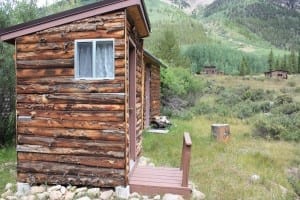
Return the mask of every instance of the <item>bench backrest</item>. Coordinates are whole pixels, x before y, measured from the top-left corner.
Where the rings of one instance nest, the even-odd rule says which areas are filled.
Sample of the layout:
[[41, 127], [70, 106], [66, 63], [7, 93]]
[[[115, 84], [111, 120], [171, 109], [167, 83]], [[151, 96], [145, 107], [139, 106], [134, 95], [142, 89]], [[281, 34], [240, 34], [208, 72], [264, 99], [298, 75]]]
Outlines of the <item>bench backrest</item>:
[[190, 164], [191, 150], [192, 142], [190, 136], [191, 135], [187, 132], [185, 132], [183, 136], [183, 143], [182, 152], [181, 165], [180, 170], [182, 170], [182, 185], [183, 187], [187, 187], [188, 186], [188, 182], [189, 172]]

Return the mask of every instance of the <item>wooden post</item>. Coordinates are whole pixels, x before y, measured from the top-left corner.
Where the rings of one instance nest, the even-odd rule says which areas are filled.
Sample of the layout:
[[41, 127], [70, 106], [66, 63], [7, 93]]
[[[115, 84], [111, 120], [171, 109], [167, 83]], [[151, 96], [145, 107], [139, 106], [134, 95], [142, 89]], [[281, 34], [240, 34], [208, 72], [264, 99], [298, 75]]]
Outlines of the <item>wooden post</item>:
[[181, 165], [180, 170], [182, 170], [182, 185], [183, 187], [187, 187], [188, 185], [188, 178], [189, 174], [190, 160], [191, 150], [192, 142], [190, 136], [191, 135], [187, 132], [185, 132], [183, 137], [183, 141], [182, 156]]
[[217, 141], [223, 142], [227, 142], [229, 140], [230, 136], [230, 128], [228, 124], [212, 124], [211, 127], [212, 136], [217, 139]]

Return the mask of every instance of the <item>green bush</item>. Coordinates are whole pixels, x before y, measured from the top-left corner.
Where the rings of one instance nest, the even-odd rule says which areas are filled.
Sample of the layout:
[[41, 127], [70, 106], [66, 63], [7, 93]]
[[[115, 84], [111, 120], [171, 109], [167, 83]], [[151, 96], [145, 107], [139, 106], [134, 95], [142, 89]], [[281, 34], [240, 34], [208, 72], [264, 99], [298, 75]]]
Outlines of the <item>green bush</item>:
[[195, 105], [195, 103], [198, 98], [202, 93], [202, 89], [204, 84], [197, 78], [191, 75], [187, 69], [181, 68], [173, 68], [169, 67], [171, 68], [162, 69], [161, 78], [162, 82], [161, 87], [162, 104], [169, 109], [171, 109], [175, 112], [179, 111], [180, 112], [183, 110]]
[[300, 141], [300, 112], [297, 112], [290, 115], [279, 114], [275, 115], [265, 116], [258, 118], [255, 123], [255, 130], [254, 134], [265, 138], [280, 139], [298, 141]]

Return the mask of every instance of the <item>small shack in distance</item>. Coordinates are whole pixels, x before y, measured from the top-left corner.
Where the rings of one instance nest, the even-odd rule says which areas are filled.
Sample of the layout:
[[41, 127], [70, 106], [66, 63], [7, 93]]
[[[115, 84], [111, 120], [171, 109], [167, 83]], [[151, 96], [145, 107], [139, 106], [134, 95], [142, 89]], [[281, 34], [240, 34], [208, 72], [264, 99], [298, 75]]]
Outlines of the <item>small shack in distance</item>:
[[284, 79], [288, 79], [288, 71], [280, 69], [276, 69], [278, 70], [274, 70], [263, 73], [265, 74], [265, 77], [272, 78]]

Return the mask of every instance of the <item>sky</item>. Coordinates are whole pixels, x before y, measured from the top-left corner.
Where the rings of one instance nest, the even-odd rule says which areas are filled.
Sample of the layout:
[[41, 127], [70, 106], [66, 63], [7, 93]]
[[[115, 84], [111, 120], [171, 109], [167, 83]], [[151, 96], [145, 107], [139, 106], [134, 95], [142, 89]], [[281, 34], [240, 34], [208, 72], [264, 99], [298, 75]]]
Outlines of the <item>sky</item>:
[[46, 4], [50, 5], [48, 4], [54, 4], [52, 3], [59, 1], [57, 0], [37, 0], [37, 4], [39, 8], [40, 7], [47, 5]]

